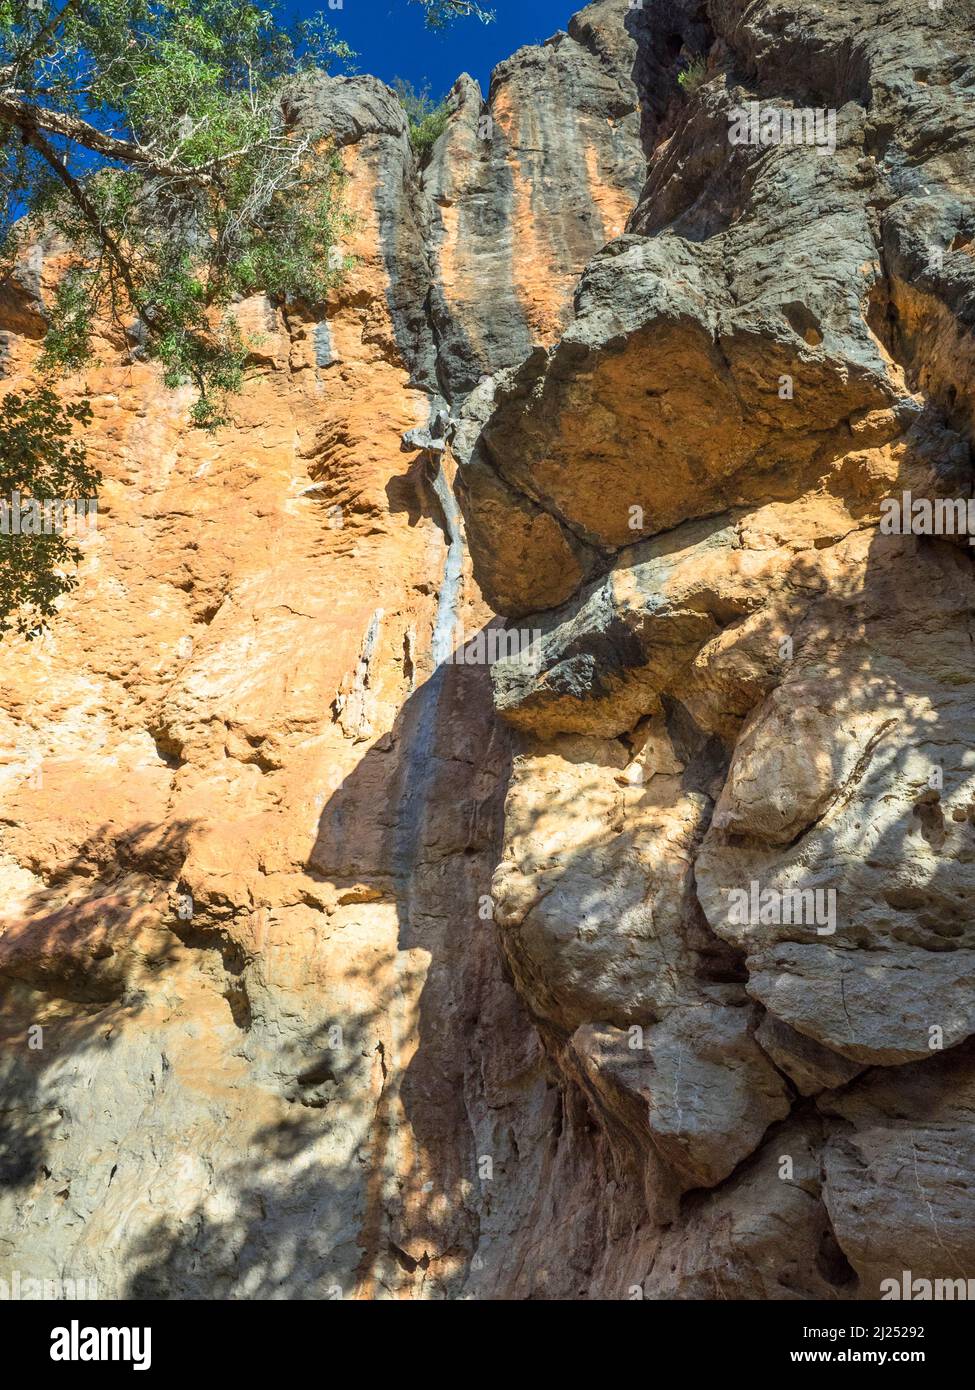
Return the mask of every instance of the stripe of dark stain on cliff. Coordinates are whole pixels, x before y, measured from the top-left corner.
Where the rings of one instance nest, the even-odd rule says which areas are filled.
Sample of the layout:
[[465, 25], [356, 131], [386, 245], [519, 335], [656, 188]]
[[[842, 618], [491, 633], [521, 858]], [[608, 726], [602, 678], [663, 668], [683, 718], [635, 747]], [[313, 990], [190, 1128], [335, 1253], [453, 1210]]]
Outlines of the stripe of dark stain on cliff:
[[394, 136], [384, 133], [380, 138], [377, 153], [378, 170], [375, 200], [381, 253], [387, 276], [385, 294], [395, 338], [413, 383], [434, 392], [438, 389], [435, 338], [428, 311], [430, 269], [419, 202], [420, 191], [413, 176], [415, 166], [392, 155], [391, 150], [400, 151]]
[[[438, 351], [438, 374], [443, 392], [452, 401], [469, 393], [482, 375], [521, 361], [531, 349], [531, 337], [513, 286], [513, 226], [514, 187], [508, 143], [500, 124], [494, 121], [491, 139], [481, 142], [475, 134], [476, 167], [466, 171], [471, 183], [457, 205], [457, 256], [470, 272], [470, 282], [482, 287], [475, 303], [462, 307], [448, 302], [436, 259], [432, 258], [431, 314]], [[434, 159], [442, 167], [448, 163], [449, 130]], [[477, 120], [492, 113], [482, 100]], [[493, 268], [493, 273], [484, 274], [484, 268]]]
[[[430, 282], [428, 310], [437, 351], [437, 374], [440, 388], [447, 400], [452, 402], [465, 396], [476, 384], [479, 377], [487, 368], [458, 318], [456, 312], [448, 303], [440, 275], [440, 258], [429, 244], [428, 251]], [[455, 112], [450, 118], [444, 134], [435, 147], [429, 167], [429, 175], [435, 177], [441, 187], [445, 181], [443, 171], [448, 163], [448, 151], [453, 124], [457, 117]], [[434, 195], [430, 192], [431, 235], [437, 207]], [[462, 239], [459, 220], [466, 204], [458, 208], [458, 240]]]
[[[474, 191], [484, 194], [482, 203], [468, 198], [459, 208], [458, 235], [460, 245], [468, 250], [469, 259], [477, 266], [495, 259], [503, 269], [503, 274], [485, 277], [491, 292], [478, 308], [479, 329], [485, 360], [481, 370], [491, 372], [521, 361], [532, 350], [531, 334], [514, 285], [514, 180], [511, 162], [514, 155], [500, 122], [494, 119], [489, 147], [489, 159], [480, 162], [482, 171]], [[485, 209], [491, 209], [491, 218], [485, 217]]]
[[[544, 90], [547, 100], [538, 102], [533, 111], [540, 137], [536, 144], [541, 153], [540, 178], [532, 179], [531, 205], [534, 219], [543, 219], [548, 230], [547, 240], [563, 272], [580, 272], [601, 242], [601, 235], [586, 235], [583, 205], [596, 217], [583, 150], [583, 133], [579, 119], [577, 69], [574, 64], [571, 76], [560, 62], [559, 51], [553, 49]], [[576, 63], [582, 50], [574, 43]], [[549, 204], [554, 193], [555, 208]]]

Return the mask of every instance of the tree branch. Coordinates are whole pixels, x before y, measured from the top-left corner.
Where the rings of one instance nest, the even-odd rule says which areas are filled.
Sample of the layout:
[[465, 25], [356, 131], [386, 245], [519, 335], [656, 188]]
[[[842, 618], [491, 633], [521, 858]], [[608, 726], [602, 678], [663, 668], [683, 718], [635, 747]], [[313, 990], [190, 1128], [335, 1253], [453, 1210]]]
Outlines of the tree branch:
[[39, 131], [32, 131], [28, 136], [28, 142], [42, 157], [65, 187], [112, 262], [128, 294], [133, 310], [140, 316], [150, 329], [154, 328], [153, 318], [141, 302], [128, 261], [123, 250], [111, 232], [105, 227], [97, 209], [82, 185], [75, 179], [57, 153]]
[[18, 128], [28, 143], [33, 143], [32, 137], [43, 132], [72, 140], [93, 152], [128, 165], [147, 169], [152, 173], [208, 184], [215, 181], [205, 166], [199, 167], [175, 165], [154, 155], [138, 144], [111, 136], [78, 117], [36, 106], [22, 96], [0, 93], [0, 122]]
[[25, 60], [36, 57], [48, 40], [57, 33], [66, 17], [76, 6], [79, 0], [67, 0], [61, 10], [44, 25], [28, 46], [24, 53], [18, 57], [17, 65], [18, 69]]
[[61, 26], [68, 13], [75, 8], [79, 0], [67, 0], [62, 9], [49, 20], [38, 32], [13, 64], [0, 70], [0, 83], [5, 83], [13, 79], [23, 67], [24, 63], [38, 56], [49, 38], [53, 38]]

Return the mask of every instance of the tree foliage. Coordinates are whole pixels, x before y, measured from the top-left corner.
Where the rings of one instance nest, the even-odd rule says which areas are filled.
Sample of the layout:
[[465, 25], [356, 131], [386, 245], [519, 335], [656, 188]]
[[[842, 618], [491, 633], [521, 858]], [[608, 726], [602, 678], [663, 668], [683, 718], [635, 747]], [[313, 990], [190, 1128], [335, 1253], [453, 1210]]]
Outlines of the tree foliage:
[[677, 79], [679, 85], [688, 96], [692, 95], [707, 81], [707, 62], [705, 58], [699, 56], [691, 59], [679, 73]]
[[431, 97], [428, 85], [419, 91], [408, 81], [397, 77], [393, 85], [408, 120], [411, 144], [419, 154], [426, 153], [433, 145], [446, 126], [448, 115], [447, 100], [435, 102]]
[[162, 362], [168, 385], [189, 381], [197, 386], [196, 420], [209, 426], [220, 422], [222, 401], [240, 385], [246, 351], [230, 311], [233, 301], [256, 291], [319, 302], [339, 272], [328, 252], [344, 225], [339, 161], [319, 148], [320, 135], [300, 128], [292, 101], [296, 82], [307, 68], [323, 68], [352, 54], [319, 15], [286, 29], [274, 10], [231, 0], [0, 0], [0, 191], [6, 207], [0, 254], [8, 266], [26, 239], [53, 228], [72, 249], [52, 310], [45, 359], [51, 366], [78, 367], [88, 355], [92, 322], [105, 316], [139, 338], [148, 356]]
[[485, 24], [494, 20], [494, 12], [483, 8], [473, 0], [413, 0], [414, 3], [422, 3], [426, 10], [426, 21], [430, 28], [443, 28], [460, 18], [476, 18]]
[[25, 395], [9, 392], [0, 402], [0, 504], [4, 509], [3, 524], [8, 533], [0, 536], [0, 636], [13, 629], [29, 640], [39, 636], [56, 610], [56, 600], [78, 582], [65, 568], [78, 562], [81, 552], [61, 529], [49, 533], [13, 534], [12, 499], [18, 494], [25, 499], [93, 498], [100, 481], [99, 473], [87, 464], [84, 445], [75, 435], [76, 427], [85, 428], [92, 416], [86, 402], [65, 405], [49, 386]]

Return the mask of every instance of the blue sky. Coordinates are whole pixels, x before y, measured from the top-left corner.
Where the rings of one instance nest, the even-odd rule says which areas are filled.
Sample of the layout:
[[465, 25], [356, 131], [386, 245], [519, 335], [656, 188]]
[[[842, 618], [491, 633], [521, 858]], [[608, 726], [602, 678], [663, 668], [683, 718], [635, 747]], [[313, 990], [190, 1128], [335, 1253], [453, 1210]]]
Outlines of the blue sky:
[[328, 0], [298, 0], [288, 8], [298, 16], [322, 10], [331, 25], [358, 53], [356, 65], [360, 72], [370, 73], [388, 82], [399, 75], [420, 88], [428, 83], [433, 97], [440, 97], [465, 70], [480, 82], [485, 95], [492, 66], [525, 44], [542, 42], [560, 29], [566, 29], [571, 15], [583, 7], [587, 0], [483, 0], [484, 6], [495, 11], [495, 22], [486, 26], [474, 19], [459, 20], [446, 31], [431, 31], [425, 27], [423, 6], [406, 0], [341, 0], [341, 8], [330, 9]]

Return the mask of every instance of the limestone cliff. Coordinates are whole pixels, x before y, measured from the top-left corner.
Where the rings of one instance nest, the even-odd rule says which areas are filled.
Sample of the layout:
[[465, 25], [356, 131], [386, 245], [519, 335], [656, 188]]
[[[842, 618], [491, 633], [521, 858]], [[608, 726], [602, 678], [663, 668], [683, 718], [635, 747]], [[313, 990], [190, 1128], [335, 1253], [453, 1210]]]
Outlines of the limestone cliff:
[[[101, 1296], [284, 1298], [873, 1298], [884, 1277], [975, 1275], [972, 1134], [975, 941], [967, 907], [973, 855], [971, 557], [967, 537], [884, 533], [887, 499], [971, 497], [975, 186], [971, 8], [907, 0], [596, 0], [544, 47], [522, 49], [495, 71], [487, 98], [464, 76], [451, 92], [449, 124], [428, 159], [417, 161], [396, 99], [374, 78], [308, 78], [296, 114], [343, 150], [354, 266], [320, 318], [257, 298], [238, 309], [254, 336], [252, 379], [216, 438], [188, 429], [185, 400], [106, 329], [96, 366], [64, 388], [94, 401], [89, 450], [106, 479], [80, 579], [44, 643], [2, 645], [0, 1274], [96, 1280]], [[31, 382], [59, 247], [35, 246], [0, 299], [3, 387]], [[464, 640], [504, 620], [531, 639], [531, 660], [466, 661]], [[761, 894], [814, 904], [815, 916], [731, 910]]]

